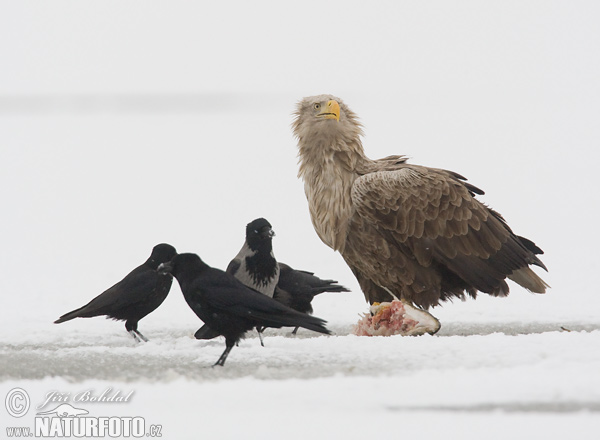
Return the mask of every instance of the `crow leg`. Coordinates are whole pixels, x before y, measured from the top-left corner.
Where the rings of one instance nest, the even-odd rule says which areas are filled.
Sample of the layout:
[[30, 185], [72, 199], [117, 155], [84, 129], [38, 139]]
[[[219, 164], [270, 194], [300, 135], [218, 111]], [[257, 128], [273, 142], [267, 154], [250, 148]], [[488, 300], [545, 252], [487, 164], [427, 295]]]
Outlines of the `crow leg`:
[[139, 337], [134, 330], [128, 330], [128, 333], [133, 337], [136, 342], [141, 343], [142, 341]]
[[299, 328], [300, 327], [294, 327], [296, 328], [292, 331], [291, 335], [296, 336], [297, 332]]
[[224, 366], [225, 361], [230, 351], [232, 350], [233, 346], [234, 345], [229, 346], [229, 344], [228, 344], [225, 350], [217, 361], [213, 366]]
[[134, 329], [135, 334], [137, 334], [141, 340], [145, 341], [143, 342], [148, 342], [149, 340], [140, 332], [136, 329], [135, 331]]
[[264, 332], [265, 328], [266, 327], [256, 327], [256, 328], [259, 338], [262, 347], [266, 346], [264, 344], [262, 333]]
[[134, 339], [139, 343], [143, 341], [148, 343], [148, 339], [141, 334], [137, 329], [137, 321], [133, 322], [128, 320], [125, 324], [126, 329], [129, 334], [131, 334]]

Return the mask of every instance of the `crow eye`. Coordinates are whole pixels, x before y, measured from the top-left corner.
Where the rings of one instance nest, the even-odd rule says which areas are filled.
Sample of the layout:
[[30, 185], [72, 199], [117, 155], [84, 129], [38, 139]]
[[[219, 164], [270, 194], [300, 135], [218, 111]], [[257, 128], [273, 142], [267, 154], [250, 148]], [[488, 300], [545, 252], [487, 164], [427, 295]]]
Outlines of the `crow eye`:
[[319, 110], [321, 106], [319, 103], [315, 103], [313, 107], [314, 107], [315, 110]]
[[254, 230], [255, 235], [256, 234], [259, 234], [259, 231], [258, 230]]

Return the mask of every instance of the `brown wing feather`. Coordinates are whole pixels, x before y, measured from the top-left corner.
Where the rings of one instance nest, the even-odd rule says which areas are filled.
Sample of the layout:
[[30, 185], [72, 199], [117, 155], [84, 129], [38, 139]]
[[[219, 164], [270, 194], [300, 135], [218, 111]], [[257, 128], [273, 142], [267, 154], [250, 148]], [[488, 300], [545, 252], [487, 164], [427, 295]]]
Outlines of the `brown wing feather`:
[[[354, 271], [362, 271], [365, 277], [391, 290], [394, 295], [407, 297], [418, 305], [426, 307], [453, 296], [474, 295], [476, 290], [499, 296], [507, 295], [509, 289], [504, 279], [517, 270], [539, 262], [532, 249], [540, 249], [515, 236], [499, 214], [491, 210], [474, 198], [474, 193], [483, 193], [478, 188], [464, 183], [462, 176], [442, 170], [397, 163], [393, 171], [388, 163], [385, 170], [365, 174], [356, 180], [352, 189], [352, 200], [357, 214], [353, 220], [352, 234], [348, 236], [350, 258], [346, 258]], [[378, 254], [363, 250], [363, 262], [357, 263], [361, 247], [368, 240], [381, 249], [378, 260], [367, 256]], [[394, 291], [394, 281], [401, 286]], [[376, 271], [383, 271], [386, 278]]]

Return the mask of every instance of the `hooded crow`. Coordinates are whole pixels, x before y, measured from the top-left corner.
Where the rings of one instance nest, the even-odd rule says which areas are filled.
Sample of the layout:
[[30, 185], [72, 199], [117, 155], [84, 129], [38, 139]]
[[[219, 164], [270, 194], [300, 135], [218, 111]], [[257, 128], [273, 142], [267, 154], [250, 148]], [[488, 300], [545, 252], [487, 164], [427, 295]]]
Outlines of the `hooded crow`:
[[274, 300], [247, 287], [234, 277], [218, 269], [211, 268], [195, 254], [186, 253], [177, 255], [168, 263], [161, 264], [158, 272], [171, 273], [178, 281], [185, 299], [190, 308], [213, 330], [226, 338], [226, 349], [214, 365], [223, 366], [230, 351], [248, 330], [258, 326], [272, 327], [297, 326], [325, 334], [331, 334], [324, 325], [326, 321], [294, 310], [281, 304]]
[[[323, 280], [317, 277], [313, 273], [295, 270], [283, 263], [278, 263], [273, 254], [272, 238], [275, 234], [270, 223], [265, 218], [258, 218], [249, 223], [246, 228], [246, 240], [241, 250], [229, 264], [226, 272], [233, 275], [245, 285], [267, 296], [272, 297], [279, 302], [300, 312], [312, 314], [313, 310], [310, 304], [315, 295], [325, 292], [345, 292], [350, 291], [333, 280]], [[205, 325], [194, 334], [197, 339], [211, 339], [220, 335]], [[262, 335], [264, 328], [257, 328], [261, 344], [264, 346]], [[291, 333], [296, 334], [298, 327]]]
[[137, 341], [149, 341], [137, 329], [139, 321], [162, 304], [169, 292], [172, 282], [172, 276], [167, 273], [160, 273], [156, 271], [160, 264], [170, 261], [176, 254], [175, 248], [168, 244], [157, 244], [153, 249], [150, 257], [141, 265], [129, 273], [126, 277], [82, 307], [72, 311], [62, 316], [53, 323], [58, 324], [78, 317], [85, 318], [104, 315], [115, 320], [125, 320], [125, 328], [133, 337]]
[[275, 287], [279, 279], [279, 267], [273, 253], [272, 242], [272, 238], [275, 234], [270, 223], [265, 218], [259, 218], [246, 225], [246, 238], [244, 244], [241, 249], [227, 267], [226, 272], [234, 276], [245, 285], [256, 291], [272, 298], [274, 294]]
[[[270, 223], [265, 218], [258, 218], [247, 224], [245, 241], [241, 249], [228, 265], [226, 272], [234, 276], [248, 287], [262, 294], [272, 298], [279, 278], [279, 267], [273, 253], [272, 244], [272, 238], [275, 234]], [[204, 326], [195, 333], [196, 339], [211, 339], [219, 335], [214, 331]], [[264, 346], [262, 335], [264, 327], [257, 327], [260, 343]]]

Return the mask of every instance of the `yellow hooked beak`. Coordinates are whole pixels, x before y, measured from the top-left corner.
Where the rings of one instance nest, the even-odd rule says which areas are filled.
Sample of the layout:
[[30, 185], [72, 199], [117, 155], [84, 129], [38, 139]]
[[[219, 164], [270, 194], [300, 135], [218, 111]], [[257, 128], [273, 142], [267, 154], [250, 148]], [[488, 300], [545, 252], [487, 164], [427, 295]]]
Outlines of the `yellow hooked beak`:
[[329, 100], [326, 105], [316, 116], [326, 119], [334, 119], [339, 122], [340, 116], [340, 106], [338, 102], [334, 100]]

